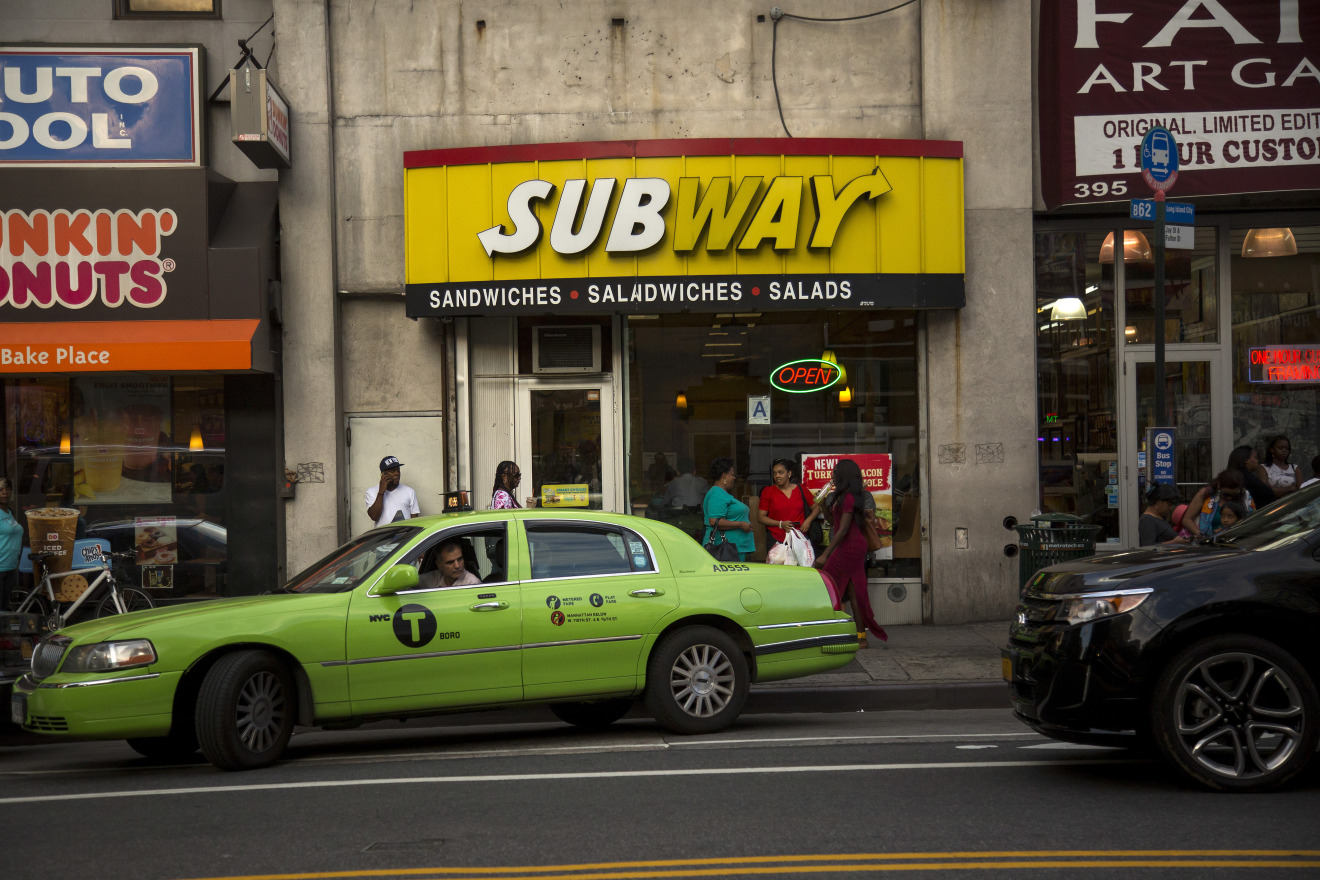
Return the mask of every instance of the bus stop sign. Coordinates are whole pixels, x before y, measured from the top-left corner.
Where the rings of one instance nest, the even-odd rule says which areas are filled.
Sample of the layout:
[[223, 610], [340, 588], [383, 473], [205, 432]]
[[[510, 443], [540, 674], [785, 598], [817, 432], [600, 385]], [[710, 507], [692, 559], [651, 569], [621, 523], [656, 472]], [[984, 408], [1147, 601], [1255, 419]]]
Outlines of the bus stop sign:
[[1179, 160], [1177, 144], [1172, 135], [1167, 129], [1160, 127], [1153, 127], [1144, 135], [1141, 146], [1141, 171], [1146, 182], [1154, 191], [1163, 192], [1172, 188], [1177, 179]]

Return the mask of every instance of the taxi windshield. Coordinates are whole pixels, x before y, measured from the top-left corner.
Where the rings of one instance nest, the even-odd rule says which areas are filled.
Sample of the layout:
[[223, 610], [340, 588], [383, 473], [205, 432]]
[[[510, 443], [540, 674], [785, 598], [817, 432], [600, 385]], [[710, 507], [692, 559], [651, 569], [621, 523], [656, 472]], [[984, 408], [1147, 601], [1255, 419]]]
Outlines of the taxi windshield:
[[365, 580], [402, 546], [418, 534], [419, 528], [411, 526], [396, 526], [371, 530], [342, 546], [295, 577], [284, 588], [284, 592], [301, 593], [332, 593], [352, 590]]
[[1320, 525], [1320, 483], [1292, 494], [1217, 534], [1214, 539], [1216, 543], [1227, 543], [1243, 549], [1254, 550], [1272, 548], [1311, 535]]

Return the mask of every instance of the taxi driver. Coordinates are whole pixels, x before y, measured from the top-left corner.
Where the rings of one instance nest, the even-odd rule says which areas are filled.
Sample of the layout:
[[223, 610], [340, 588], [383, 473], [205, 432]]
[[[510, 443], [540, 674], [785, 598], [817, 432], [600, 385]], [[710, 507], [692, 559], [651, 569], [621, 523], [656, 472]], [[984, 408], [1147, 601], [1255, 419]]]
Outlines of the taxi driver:
[[418, 584], [422, 588], [434, 588], [480, 584], [480, 579], [466, 568], [462, 546], [456, 538], [442, 542], [434, 553], [430, 554], [434, 566], [420, 575]]

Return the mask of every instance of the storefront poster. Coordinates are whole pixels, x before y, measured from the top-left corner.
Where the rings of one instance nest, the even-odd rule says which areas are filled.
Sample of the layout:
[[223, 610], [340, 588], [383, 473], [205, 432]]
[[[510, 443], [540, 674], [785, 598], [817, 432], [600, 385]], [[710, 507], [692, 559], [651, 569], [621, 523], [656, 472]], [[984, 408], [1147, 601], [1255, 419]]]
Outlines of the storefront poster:
[[1173, 194], [1180, 198], [1200, 195], [1316, 189], [1320, 181], [1320, 4], [1229, 0], [1149, 0], [1143, 3], [1102, 3], [1095, 0], [1062, 0], [1040, 4], [1038, 94], [1042, 191], [1047, 208], [1068, 204], [1123, 201], [1151, 195], [1141, 176], [1139, 149], [1145, 132], [1156, 125], [1170, 130], [1179, 147], [1179, 175]]
[[176, 562], [178, 543], [176, 518], [171, 516], [161, 517], [139, 517], [134, 520], [135, 549], [139, 565], [171, 566]]
[[861, 470], [866, 487], [875, 501], [877, 525], [882, 547], [872, 555], [876, 559], [893, 559], [893, 523], [892, 456], [886, 453], [867, 454], [803, 454], [801, 461], [801, 474], [800, 485], [813, 497], [818, 496], [831, 481], [834, 467], [841, 459], [849, 459], [857, 463]]
[[170, 503], [172, 487], [170, 453], [170, 386], [168, 380], [113, 381], [96, 379], [75, 379], [71, 383], [72, 449], [74, 460], [74, 489], [76, 504]]
[[565, 484], [543, 485], [541, 489], [541, 497], [540, 506], [548, 508], [579, 507], [590, 507], [590, 485], [585, 483], [578, 484]]

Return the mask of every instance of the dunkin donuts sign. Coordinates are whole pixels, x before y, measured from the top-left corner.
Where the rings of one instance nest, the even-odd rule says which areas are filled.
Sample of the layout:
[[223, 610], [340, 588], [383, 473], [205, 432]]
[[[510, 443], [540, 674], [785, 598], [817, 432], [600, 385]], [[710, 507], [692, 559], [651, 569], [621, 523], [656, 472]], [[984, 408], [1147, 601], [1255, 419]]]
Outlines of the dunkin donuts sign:
[[168, 291], [166, 277], [175, 267], [175, 260], [161, 257], [162, 241], [176, 230], [179, 221], [172, 208], [150, 208], [138, 211], [120, 210], [0, 210], [0, 305], [17, 309], [62, 307], [77, 310], [97, 302], [110, 307], [154, 308], [164, 301]]

